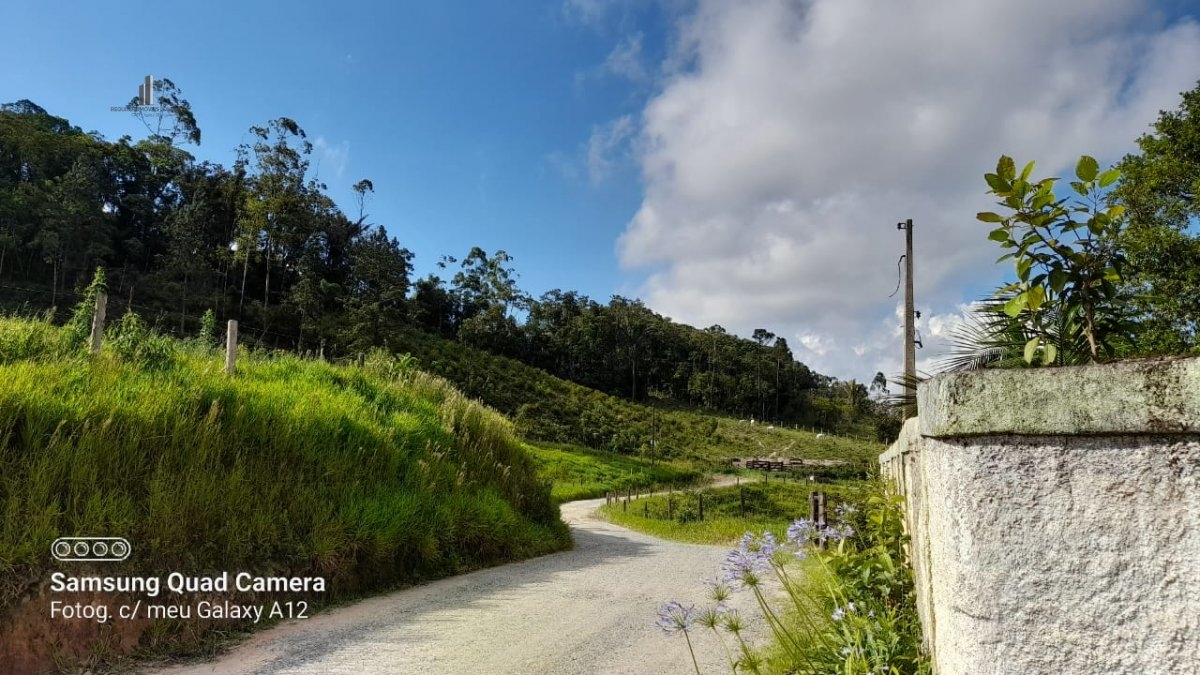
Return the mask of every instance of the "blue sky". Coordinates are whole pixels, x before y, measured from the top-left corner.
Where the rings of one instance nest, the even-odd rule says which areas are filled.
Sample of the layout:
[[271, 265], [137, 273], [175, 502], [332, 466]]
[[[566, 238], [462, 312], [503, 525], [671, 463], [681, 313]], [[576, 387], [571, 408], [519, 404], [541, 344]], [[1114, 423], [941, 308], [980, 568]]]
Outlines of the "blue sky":
[[345, 211], [355, 212], [349, 186], [366, 177], [377, 187], [367, 212], [415, 253], [418, 274], [428, 273], [442, 253], [461, 257], [473, 246], [511, 253], [524, 290], [575, 289], [604, 302], [613, 293], [641, 297], [657, 312], [700, 327], [718, 323], [743, 336], [762, 326], [786, 338], [799, 359], [825, 374], [869, 380], [876, 371], [899, 372], [902, 350], [895, 267], [904, 242], [894, 223], [915, 219], [921, 368], [931, 370], [970, 304], [1012, 272], [992, 263], [1000, 253], [974, 214], [994, 207], [981, 177], [1001, 154], [1038, 162], [1037, 176], [1068, 174], [1082, 153], [1108, 164], [1135, 149], [1135, 138], [1200, 79], [1200, 25], [1195, 0], [1010, 0], [1000, 3], [917, 0], [514, 0], [503, 2], [175, 3], [60, 3], [8, 0], [3, 13], [8, 66], [0, 70], [0, 102], [25, 98], [108, 138], [145, 133], [136, 121], [108, 108], [129, 101], [145, 73], [172, 78], [192, 103], [205, 138], [197, 156], [227, 163], [249, 127], [282, 115], [298, 120], [316, 145], [312, 163]]
[[[359, 2], [270, 4], [235, 2], [186, 3], [126, 2], [118, 13], [108, 3], [75, 3], [68, 9], [40, 2], [8, 3], [5, 28], [8, 54], [37, 54], [17, 67], [0, 70], [0, 97], [5, 101], [27, 98], [80, 126], [112, 138], [146, 133], [137, 121], [107, 108], [127, 102], [146, 73], [171, 78], [191, 102], [204, 135], [197, 156], [228, 163], [249, 126], [283, 115], [297, 120], [317, 145], [312, 164], [344, 210], [356, 213], [349, 186], [362, 177], [371, 179], [377, 189], [367, 212], [417, 254], [418, 271], [429, 271], [442, 253], [461, 257], [474, 245], [511, 253], [525, 289], [537, 294], [555, 287], [576, 288], [605, 301], [612, 292], [636, 290], [636, 279], [618, 272], [614, 243], [641, 200], [633, 161], [616, 158], [595, 181], [589, 174], [585, 147], [594, 127], [626, 114], [636, 114], [649, 91], [648, 83], [606, 73], [601, 67], [620, 39], [615, 29], [582, 20], [559, 2], [519, 0], [500, 3]], [[652, 9], [628, 16], [646, 36], [641, 49], [647, 56], [663, 49], [661, 15]]]

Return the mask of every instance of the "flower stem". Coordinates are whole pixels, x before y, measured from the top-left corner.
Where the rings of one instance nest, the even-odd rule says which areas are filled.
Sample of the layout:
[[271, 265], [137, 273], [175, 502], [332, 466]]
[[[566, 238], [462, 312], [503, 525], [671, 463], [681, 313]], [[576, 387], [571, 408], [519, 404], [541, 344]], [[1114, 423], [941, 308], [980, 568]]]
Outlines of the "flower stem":
[[695, 669], [696, 675], [701, 675], [696, 658], [692, 644], [690, 638], [689, 632], [686, 628], [682, 631], [687, 641], [688, 646], [689, 650], [693, 663]]

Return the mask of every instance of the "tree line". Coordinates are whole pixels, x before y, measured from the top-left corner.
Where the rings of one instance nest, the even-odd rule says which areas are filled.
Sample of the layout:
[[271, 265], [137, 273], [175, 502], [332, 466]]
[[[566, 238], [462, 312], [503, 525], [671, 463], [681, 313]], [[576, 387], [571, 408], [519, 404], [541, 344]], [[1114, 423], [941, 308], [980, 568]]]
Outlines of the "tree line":
[[403, 351], [402, 335], [415, 329], [519, 361], [596, 390], [638, 401], [664, 399], [747, 418], [838, 428], [867, 424], [887, 414], [876, 402], [886, 385], [881, 374], [869, 387], [820, 375], [796, 360], [785, 339], [763, 328], [745, 340], [716, 325], [702, 329], [670, 321], [636, 299], [614, 296], [603, 304], [575, 291], [553, 290], [534, 299], [519, 288], [511, 255], [473, 247], [461, 258], [442, 256], [436, 273], [413, 279], [413, 254], [366, 213], [374, 185], [368, 178], [354, 183], [354, 213], [343, 212], [310, 170], [312, 145], [298, 122], [284, 116], [251, 128], [231, 167], [195, 158], [203, 135], [189, 103], [170, 79], [159, 79], [155, 108], [129, 107], [147, 125], [146, 137], [111, 140], [84, 130], [26, 100], [0, 106], [0, 297], [8, 308], [70, 307], [98, 267], [106, 270], [111, 308], [137, 312], [163, 332], [195, 335], [207, 310], [220, 320], [239, 319], [243, 339], [270, 348], [343, 356], [379, 347]]

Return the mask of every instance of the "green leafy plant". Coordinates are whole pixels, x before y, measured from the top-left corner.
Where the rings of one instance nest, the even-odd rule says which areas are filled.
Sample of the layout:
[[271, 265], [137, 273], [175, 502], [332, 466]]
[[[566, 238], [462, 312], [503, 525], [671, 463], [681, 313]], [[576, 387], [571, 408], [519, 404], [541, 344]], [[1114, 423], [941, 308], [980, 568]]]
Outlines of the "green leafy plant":
[[209, 348], [213, 347], [216, 343], [216, 319], [213, 311], [210, 307], [204, 314], [201, 319], [200, 331], [198, 337], [200, 342], [204, 347]]
[[[659, 608], [659, 627], [669, 635], [684, 634], [692, 651], [689, 629], [707, 627], [721, 639], [720, 627], [736, 638], [737, 657], [726, 647], [731, 672], [783, 672], [791, 675], [905, 673], [929, 673], [931, 662], [922, 649], [913, 574], [906, 547], [909, 541], [904, 529], [902, 500], [888, 484], [879, 479], [864, 502], [839, 504], [834, 510], [834, 522], [827, 524], [801, 519], [792, 522], [782, 540], [769, 531], [756, 535], [747, 532], [722, 565], [722, 576], [709, 584], [709, 599], [717, 604], [701, 611], [673, 600]], [[754, 653], [741, 638], [745, 619], [724, 604], [730, 593], [745, 589], [751, 593], [773, 640], [767, 656]]]
[[99, 294], [107, 292], [107, 280], [103, 268], [97, 267], [92, 280], [82, 293], [79, 301], [73, 309], [71, 316], [66, 325], [66, 339], [69, 347], [73, 349], [82, 348], [87, 342], [90, 333], [94, 315], [96, 299]]
[[1006, 216], [991, 212], [978, 213], [977, 219], [997, 226], [988, 236], [1009, 251], [996, 262], [1013, 261], [1018, 280], [999, 289], [993, 297], [1005, 299], [1001, 310], [1010, 322], [1000, 331], [1011, 335], [1015, 330], [1029, 334], [1020, 352], [1025, 363], [1049, 365], [1076, 360], [1076, 345], [1084, 344], [1086, 361], [1099, 361], [1113, 354], [1117, 345], [1131, 332], [1131, 326], [1116, 310], [1124, 256], [1117, 242], [1124, 224], [1122, 205], [1105, 206], [1104, 191], [1119, 179], [1119, 169], [1100, 170], [1096, 160], [1088, 156], [1080, 157], [1075, 172], [1077, 180], [1071, 181], [1074, 198], [1059, 198], [1054, 191], [1058, 178], [1031, 179], [1034, 163], [1027, 164], [1018, 175], [1012, 158], [1002, 155], [994, 172], [984, 175], [992, 193], [1001, 199], [998, 203], [1013, 213]]
[[149, 329], [137, 314], [128, 311], [111, 331], [112, 336], [111, 343], [112, 348], [125, 362], [137, 365], [148, 370], [165, 370], [171, 368], [174, 364], [177, 349], [174, 341]]

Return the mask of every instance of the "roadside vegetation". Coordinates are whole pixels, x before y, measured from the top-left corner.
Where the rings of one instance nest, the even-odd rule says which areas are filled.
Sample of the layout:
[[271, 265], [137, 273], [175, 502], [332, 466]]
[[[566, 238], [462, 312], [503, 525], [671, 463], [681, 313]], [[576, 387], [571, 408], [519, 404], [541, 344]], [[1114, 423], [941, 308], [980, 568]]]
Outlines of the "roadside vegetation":
[[[844, 495], [848, 501], [834, 501], [828, 524], [797, 517], [783, 526], [745, 532], [705, 589], [698, 589], [694, 599], [673, 599], [660, 606], [658, 627], [670, 636], [683, 636], [691, 650], [696, 639], [720, 640], [728, 656], [729, 672], [769, 675], [865, 675], [883, 673], [914, 675], [929, 673], [929, 660], [922, 652], [911, 566], [906, 552], [901, 503], [882, 481], [875, 481]], [[759, 611], [743, 616], [723, 602], [735, 593], [751, 594]], [[763, 649], [749, 642], [746, 635], [752, 624], [765, 625], [770, 641]], [[697, 675], [701, 672], [693, 656], [692, 665]]]
[[711, 488], [690, 489], [639, 497], [628, 502], [617, 500], [601, 508], [600, 513], [615, 524], [666, 539], [691, 543], [726, 545], [735, 543], [747, 532], [770, 532], [782, 539], [790, 523], [809, 516], [809, 494], [815, 490], [826, 492], [830, 510], [834, 504], [857, 498], [865, 491], [865, 483], [851, 482], [830, 484], [810, 483], [798, 477], [773, 476], [764, 482], [761, 475], [751, 481], [749, 476], [739, 485]]
[[[105, 573], [135, 575], [249, 570], [261, 575], [322, 576], [329, 582], [326, 594], [304, 598], [311, 606], [565, 548], [571, 543], [546, 486], [506, 418], [458, 393], [447, 381], [411, 368], [411, 363], [376, 352], [358, 369], [290, 356], [241, 352], [233, 378], [223, 373], [223, 358], [202, 339], [182, 342], [156, 335], [131, 314], [110, 325], [103, 352], [92, 357], [85, 349], [86, 304], [64, 328], [39, 319], [0, 318], [0, 531], [0, 636], [8, 621], [48, 621], [36, 588], [55, 569], [79, 572], [50, 558], [50, 543], [60, 536], [123, 536], [133, 544], [129, 560], [107, 566]], [[195, 622], [159, 622], [131, 641], [145, 651], [179, 654], [203, 649], [213, 627]], [[93, 633], [60, 646], [73, 651], [51, 655], [61, 662], [94, 665], [115, 656], [111, 634], [97, 624]], [[252, 626], [225, 622], [220, 631], [248, 629]], [[21, 603], [35, 603], [37, 611], [21, 613]]]

